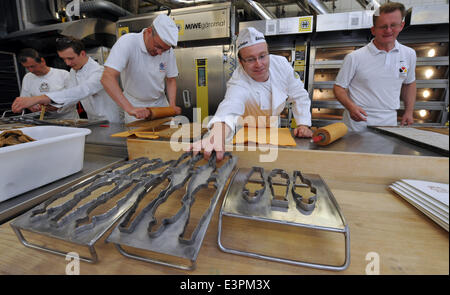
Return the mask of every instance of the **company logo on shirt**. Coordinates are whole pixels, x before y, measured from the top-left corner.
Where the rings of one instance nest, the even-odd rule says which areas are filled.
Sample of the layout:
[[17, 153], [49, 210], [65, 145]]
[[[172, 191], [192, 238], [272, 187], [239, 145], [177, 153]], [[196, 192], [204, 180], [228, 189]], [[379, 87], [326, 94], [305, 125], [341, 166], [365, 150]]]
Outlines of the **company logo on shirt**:
[[50, 90], [50, 88], [47, 82], [42, 82], [39, 88], [39, 89], [41, 93], [44, 92], [49, 92]]
[[159, 64], [159, 68], [160, 72], [164, 72], [166, 69], [166, 64], [162, 62]]
[[403, 66], [399, 68], [399, 72], [402, 74], [406, 74], [407, 72], [407, 68], [404, 66]]

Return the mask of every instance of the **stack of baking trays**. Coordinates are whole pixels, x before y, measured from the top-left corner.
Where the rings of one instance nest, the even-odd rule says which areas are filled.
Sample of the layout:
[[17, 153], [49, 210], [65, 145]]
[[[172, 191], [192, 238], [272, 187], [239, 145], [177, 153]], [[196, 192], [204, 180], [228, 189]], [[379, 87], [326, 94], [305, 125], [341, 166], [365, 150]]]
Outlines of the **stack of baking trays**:
[[[298, 171], [287, 172], [279, 169], [267, 171], [257, 167], [235, 170], [237, 158], [226, 152], [223, 161], [217, 162], [214, 152], [207, 162], [201, 153], [194, 155], [188, 151], [175, 160], [148, 159], [144, 157], [122, 162], [65, 190], [54, 195], [39, 205], [13, 220], [11, 225], [20, 241], [26, 246], [62, 256], [68, 254], [49, 242], [45, 247], [31, 242], [23, 236], [24, 231], [87, 247], [90, 254], [79, 257], [83, 261], [94, 263], [99, 260], [95, 248], [96, 242], [108, 233], [105, 241], [114, 245], [121, 254], [128, 258], [186, 270], [194, 269], [201, 246], [216, 207], [227, 183], [230, 183], [224, 198], [219, 218], [219, 248], [226, 252], [303, 266], [343, 271], [349, 264], [349, 229], [332, 194], [319, 175], [303, 174]], [[319, 247], [326, 258], [340, 252], [343, 261], [335, 265], [286, 259], [266, 254], [253, 254], [251, 248], [255, 243], [259, 246], [266, 246], [285, 253], [308, 253], [308, 247]], [[244, 243], [247, 248], [242, 250], [228, 248], [223, 241], [231, 226], [231, 235], [238, 235], [228, 240], [234, 247]], [[345, 239], [330, 239], [324, 243], [323, 233], [334, 233]], [[258, 243], [261, 237], [251, 240], [252, 235], [259, 232], [268, 244]], [[245, 221], [236, 227], [229, 218]], [[286, 232], [285, 225], [289, 236], [279, 240], [279, 235]], [[306, 235], [299, 230], [303, 228], [312, 231]], [[251, 221], [259, 222], [263, 225], [252, 225]], [[256, 191], [250, 184], [259, 186]], [[240, 239], [243, 243], [232, 243]], [[279, 194], [280, 186], [284, 193]], [[304, 240], [297, 242], [299, 237]], [[279, 243], [274, 248], [273, 243]]]

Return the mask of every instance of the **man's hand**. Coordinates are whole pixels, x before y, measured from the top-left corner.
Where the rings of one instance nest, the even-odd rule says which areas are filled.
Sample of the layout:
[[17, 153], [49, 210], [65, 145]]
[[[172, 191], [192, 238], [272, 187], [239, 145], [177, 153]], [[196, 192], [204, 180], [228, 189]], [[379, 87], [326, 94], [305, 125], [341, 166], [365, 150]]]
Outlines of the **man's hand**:
[[364, 109], [358, 106], [354, 105], [350, 110], [349, 108], [349, 112], [351, 119], [358, 122], [361, 121], [367, 121], [367, 114], [364, 110]]
[[32, 107], [33, 106], [39, 104], [46, 105], [50, 103], [52, 101], [45, 95], [40, 95], [42, 96], [24, 97], [16, 97], [12, 105], [12, 111], [16, 113], [20, 113], [23, 109]]
[[402, 117], [401, 124], [401, 126], [408, 125], [408, 126], [414, 123], [413, 116], [413, 114], [409, 112], [405, 112]]
[[312, 137], [313, 133], [313, 132], [308, 126], [304, 125], [298, 125], [296, 129], [294, 129], [294, 136], [299, 137], [305, 137], [309, 138]]
[[194, 156], [203, 150], [204, 159], [208, 161], [213, 151], [217, 152], [216, 153], [216, 160], [220, 161], [223, 159], [225, 151], [225, 140], [227, 133], [232, 131], [230, 129], [224, 122], [219, 122], [214, 124], [209, 133], [206, 137], [192, 144], [191, 149], [193, 152]]
[[170, 105], [175, 111], [176, 115], [180, 115], [182, 111], [183, 110], [179, 107], [175, 105]]
[[28, 108], [31, 112], [40, 112], [41, 110], [41, 105], [37, 104], [35, 105], [34, 105]]
[[131, 109], [127, 110], [127, 113], [131, 116], [133, 116], [137, 118], [138, 119], [145, 119], [150, 116], [150, 111], [146, 108], [145, 107], [139, 108], [132, 107]]

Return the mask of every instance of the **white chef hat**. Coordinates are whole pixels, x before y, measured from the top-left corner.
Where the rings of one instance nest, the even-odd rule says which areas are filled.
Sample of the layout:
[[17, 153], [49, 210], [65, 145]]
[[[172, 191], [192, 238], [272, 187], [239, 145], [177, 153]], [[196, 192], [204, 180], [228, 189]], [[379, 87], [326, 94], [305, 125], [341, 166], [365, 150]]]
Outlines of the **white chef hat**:
[[170, 17], [165, 14], [159, 14], [154, 20], [152, 24], [156, 30], [157, 33], [163, 42], [170, 46], [175, 46], [177, 45], [178, 37], [178, 29], [175, 23]]
[[238, 51], [243, 48], [254, 45], [260, 43], [266, 42], [264, 35], [253, 27], [249, 27], [240, 31], [236, 42]]

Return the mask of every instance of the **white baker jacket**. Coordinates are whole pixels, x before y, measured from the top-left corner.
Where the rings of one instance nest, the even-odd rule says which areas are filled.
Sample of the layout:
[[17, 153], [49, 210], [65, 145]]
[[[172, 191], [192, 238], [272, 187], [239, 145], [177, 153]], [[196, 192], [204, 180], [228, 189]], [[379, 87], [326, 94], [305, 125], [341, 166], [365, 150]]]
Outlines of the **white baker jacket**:
[[[271, 87], [271, 95], [264, 94], [265, 92], [261, 90], [259, 82], [254, 81], [244, 70], [240, 64], [227, 83], [227, 88], [224, 100], [220, 104], [214, 116], [209, 122], [208, 129], [216, 122], [225, 122], [235, 134], [239, 117], [254, 116], [278, 116], [283, 110], [287, 102], [293, 102], [293, 114], [296, 121], [297, 125], [302, 125], [311, 126], [310, 99], [308, 93], [304, 88], [303, 84], [285, 57], [270, 55], [269, 76]], [[265, 122], [269, 123], [268, 117]]]
[[118, 123], [122, 121], [122, 117], [120, 114], [119, 108], [115, 102], [111, 99], [104, 89], [100, 81], [103, 73], [103, 67], [89, 57], [88, 61], [81, 69], [77, 71], [73, 69], [70, 70], [70, 79], [69, 88], [61, 91], [46, 94], [55, 103], [54, 106], [59, 107], [74, 104], [80, 101], [87, 115], [89, 120], [107, 120], [112, 123]]

